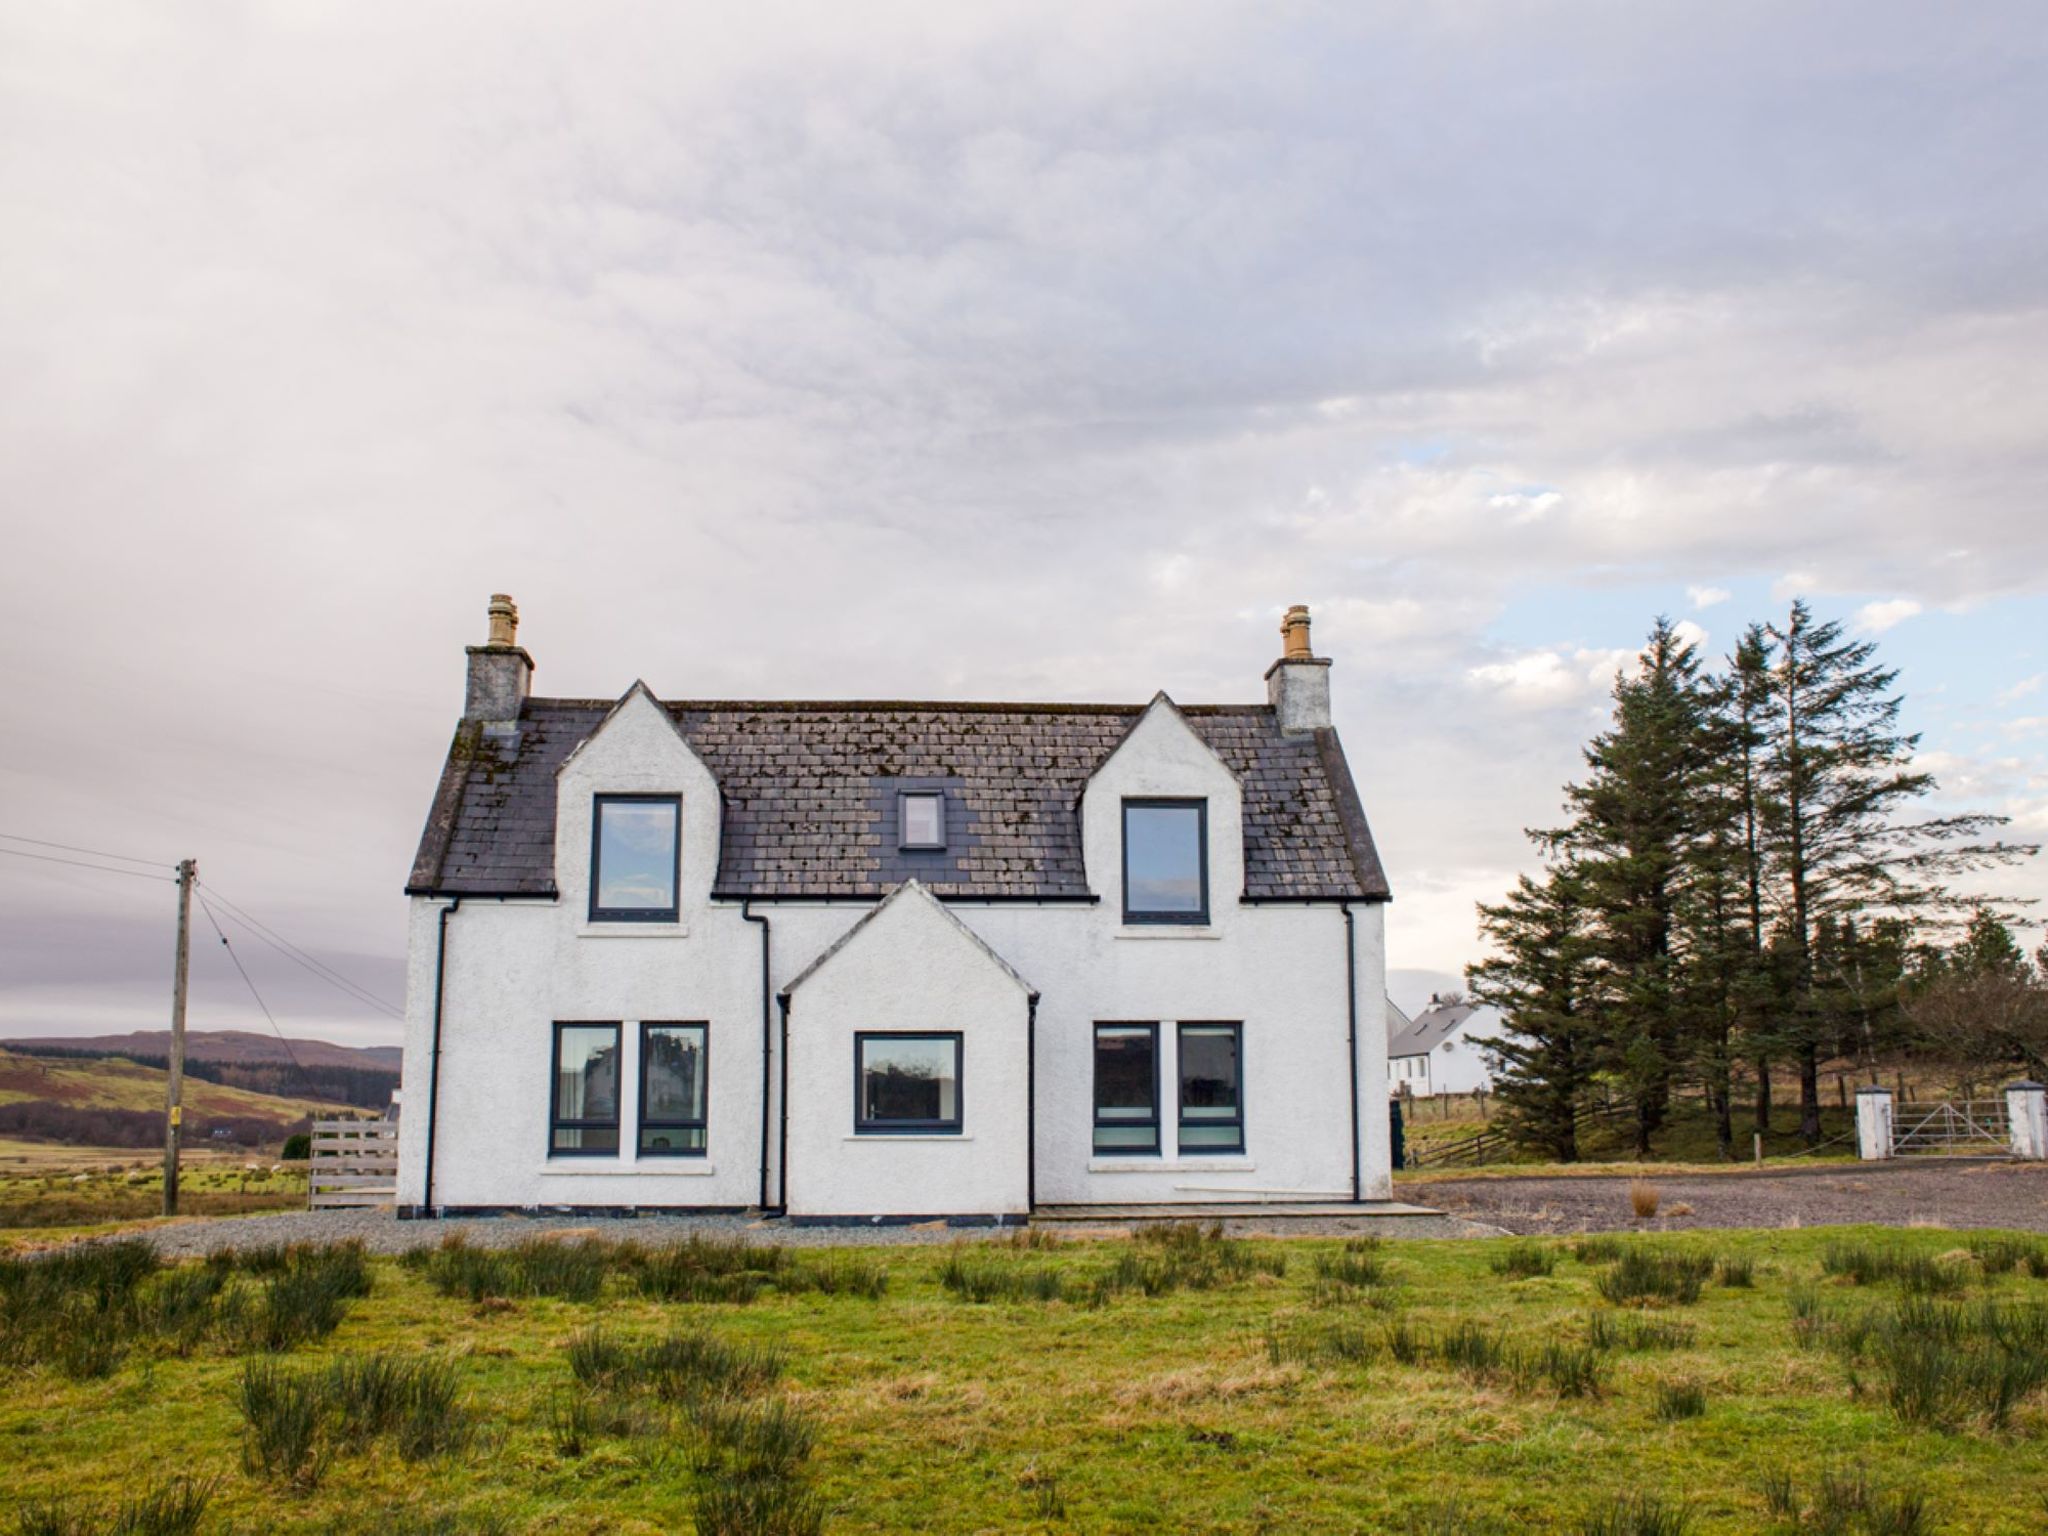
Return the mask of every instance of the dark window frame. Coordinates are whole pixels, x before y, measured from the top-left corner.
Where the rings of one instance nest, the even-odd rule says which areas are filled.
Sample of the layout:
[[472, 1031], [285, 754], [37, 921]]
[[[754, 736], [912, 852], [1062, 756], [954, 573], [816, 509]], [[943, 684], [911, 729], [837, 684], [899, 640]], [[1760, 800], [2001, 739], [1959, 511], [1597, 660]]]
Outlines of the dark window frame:
[[[676, 793], [600, 792], [593, 796], [589, 876], [588, 921], [593, 922], [675, 922], [679, 919], [680, 893], [681, 795]], [[664, 804], [675, 808], [675, 822], [671, 870], [671, 903], [665, 908], [607, 908], [600, 905], [601, 873], [601, 852], [604, 806], [614, 804]]]
[[[943, 852], [948, 849], [948, 798], [944, 789], [926, 789], [906, 788], [897, 790], [898, 851], [922, 853]], [[909, 841], [905, 802], [913, 798], [930, 798], [938, 803], [938, 841], [927, 843]]]
[[[552, 1023], [551, 1063], [548, 1084], [548, 1157], [618, 1157], [623, 1149], [622, 1119], [623, 1115], [622, 1095], [615, 1090], [614, 1114], [610, 1120], [564, 1119], [559, 1115], [559, 1094], [561, 1075], [561, 1048], [564, 1029], [610, 1029], [615, 1056], [623, 1050], [622, 1020], [557, 1020]], [[607, 1129], [614, 1133], [615, 1143], [610, 1149], [585, 1147], [563, 1148], [556, 1145], [556, 1134], [564, 1130], [584, 1132]]]
[[[1176, 1021], [1176, 1070], [1177, 1126], [1183, 1130], [1190, 1126], [1212, 1128], [1226, 1126], [1234, 1128], [1237, 1134], [1234, 1145], [1207, 1144], [1194, 1147], [1179, 1147], [1183, 1156], [1240, 1155], [1246, 1150], [1244, 1088], [1244, 1027], [1242, 1021], [1218, 1020]], [[1185, 1044], [1186, 1034], [1190, 1029], [1214, 1031], [1229, 1030], [1234, 1040], [1233, 1058], [1235, 1079], [1233, 1087], [1235, 1114], [1231, 1119], [1200, 1118], [1190, 1121], [1186, 1112]]]
[[[1163, 1138], [1160, 1105], [1161, 1096], [1160, 1025], [1158, 1021], [1100, 1020], [1094, 1022], [1091, 1034], [1091, 1155], [1095, 1157], [1163, 1157]], [[1102, 1119], [1099, 1097], [1100, 1037], [1105, 1029], [1128, 1031], [1142, 1029], [1148, 1033], [1151, 1044], [1152, 1078], [1152, 1112], [1149, 1121], [1126, 1118]], [[1127, 1130], [1148, 1125], [1152, 1132], [1152, 1144], [1149, 1148], [1129, 1145], [1103, 1147], [1094, 1138], [1094, 1133], [1106, 1128]]]
[[[1120, 823], [1122, 866], [1121, 902], [1123, 921], [1126, 925], [1172, 924], [1204, 927], [1211, 923], [1211, 899], [1207, 818], [1208, 800], [1204, 797], [1127, 797], [1121, 802]], [[1191, 808], [1196, 810], [1198, 837], [1197, 849], [1201, 886], [1200, 908], [1193, 912], [1161, 912], [1134, 910], [1131, 904], [1129, 814], [1132, 809]]]
[[[854, 1126], [856, 1135], [956, 1136], [964, 1134], [964, 1032], [957, 1030], [857, 1030], [854, 1035], [853, 1062]], [[953, 1119], [869, 1121], [864, 1114], [863, 1074], [864, 1070], [864, 1045], [869, 1040], [944, 1040], [952, 1042], [954, 1057], [955, 1110]]]
[[[707, 1020], [642, 1020], [639, 1025], [639, 1080], [638, 1111], [634, 1147], [635, 1157], [708, 1157], [709, 1066], [710, 1033]], [[701, 1037], [700, 1057], [703, 1082], [704, 1113], [695, 1121], [652, 1118], [648, 1112], [649, 1060], [648, 1042], [652, 1030], [696, 1029]], [[645, 1133], [650, 1130], [698, 1131], [703, 1133], [703, 1145], [695, 1148], [648, 1148], [644, 1143]]]

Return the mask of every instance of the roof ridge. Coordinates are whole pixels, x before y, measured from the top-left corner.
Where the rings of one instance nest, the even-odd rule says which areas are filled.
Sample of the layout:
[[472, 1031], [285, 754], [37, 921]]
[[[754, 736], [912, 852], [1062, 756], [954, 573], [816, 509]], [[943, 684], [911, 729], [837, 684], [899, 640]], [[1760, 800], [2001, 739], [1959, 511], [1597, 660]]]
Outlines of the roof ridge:
[[[663, 707], [672, 711], [746, 711], [800, 713], [823, 713], [853, 711], [915, 711], [968, 713], [1019, 713], [1093, 715], [1143, 715], [1151, 703], [1134, 704], [1089, 702], [865, 699], [823, 700], [695, 699], [656, 699]], [[524, 708], [546, 710], [610, 710], [618, 701], [611, 699], [530, 696], [524, 702]], [[1272, 715], [1273, 707], [1268, 703], [1251, 702], [1238, 704], [1175, 704], [1183, 714], [1206, 716], [1235, 715]]]

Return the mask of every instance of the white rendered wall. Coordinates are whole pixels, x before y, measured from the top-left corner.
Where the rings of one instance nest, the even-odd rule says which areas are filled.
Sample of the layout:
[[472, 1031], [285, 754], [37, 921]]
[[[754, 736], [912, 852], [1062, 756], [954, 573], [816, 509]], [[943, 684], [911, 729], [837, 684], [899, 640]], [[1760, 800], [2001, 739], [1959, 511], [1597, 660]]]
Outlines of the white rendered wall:
[[[793, 1215], [1020, 1215], [1028, 1209], [1027, 1072], [1028, 991], [919, 888], [891, 901], [845, 946], [803, 979], [791, 996], [789, 1020], [790, 1105], [788, 1208]], [[963, 1130], [958, 1134], [861, 1135], [855, 1131], [854, 1036], [860, 1031], [958, 1031], [962, 1036], [959, 1090]]]
[[[708, 895], [717, 865], [718, 793], [703, 765], [652, 702], [632, 698], [563, 768], [556, 856], [559, 902], [466, 901], [450, 922], [434, 1201], [441, 1206], [748, 1206], [760, 1195], [762, 1115], [760, 929]], [[1037, 1200], [1042, 1204], [1350, 1196], [1354, 1156], [1344, 914], [1335, 906], [1243, 905], [1241, 809], [1236, 781], [1170, 708], [1154, 708], [1101, 770], [1083, 802], [1083, 838], [1096, 905], [950, 903], [947, 908], [1037, 988]], [[897, 1028], [914, 1013], [969, 1035], [963, 1103], [972, 1148], [1024, 1142], [1000, 1095], [991, 1101], [973, 1039], [999, 1040], [1023, 1004], [923, 980], [927, 944], [893, 944], [900, 992], [841, 997], [823, 1052], [811, 1061], [792, 1051], [790, 1195], [863, 1214], [999, 1213], [1017, 1206], [975, 1204], [1006, 1189], [969, 1158], [952, 1165], [913, 1145], [902, 1167], [949, 1180], [893, 1211], [846, 1197], [841, 1173], [807, 1186], [807, 1162], [862, 1158], [860, 1178], [890, 1179], [868, 1154], [904, 1143], [851, 1144], [852, 1032], [859, 1007], [891, 1011], [858, 1027]], [[709, 1155], [701, 1160], [633, 1158], [638, 1042], [624, 1030], [622, 1154], [615, 1158], [549, 1159], [546, 1129], [553, 1022], [618, 1019], [709, 1022]], [[1242, 1022], [1246, 1152], [1177, 1154], [1175, 1032], [1161, 1028], [1161, 1155], [1096, 1158], [1092, 1150], [1093, 1024], [1116, 1020]], [[597, 791], [680, 792], [684, 803], [680, 923], [673, 925], [586, 923], [590, 798]], [[1206, 929], [1122, 924], [1120, 799], [1129, 794], [1208, 797], [1212, 923]], [[1355, 906], [1359, 1155], [1366, 1198], [1389, 1196], [1383, 908]], [[412, 903], [400, 1204], [421, 1200], [437, 899]], [[782, 989], [870, 909], [857, 903], [757, 905], [773, 925], [772, 988]], [[812, 989], [858, 952], [852, 945], [797, 991], [791, 1030], [805, 1029]], [[770, 1110], [771, 1154], [780, 1105]]]

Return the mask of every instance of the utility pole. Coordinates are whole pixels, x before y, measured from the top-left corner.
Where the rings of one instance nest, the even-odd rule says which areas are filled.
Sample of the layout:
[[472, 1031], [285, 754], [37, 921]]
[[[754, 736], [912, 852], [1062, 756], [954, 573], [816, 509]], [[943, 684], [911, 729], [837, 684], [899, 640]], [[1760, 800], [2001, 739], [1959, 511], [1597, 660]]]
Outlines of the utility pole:
[[182, 1084], [186, 1037], [186, 1011], [189, 969], [189, 920], [192, 887], [196, 881], [196, 860], [185, 859], [177, 866], [178, 914], [170, 1045], [168, 1057], [164, 1171], [163, 1176], [163, 1213], [168, 1217], [177, 1214]]

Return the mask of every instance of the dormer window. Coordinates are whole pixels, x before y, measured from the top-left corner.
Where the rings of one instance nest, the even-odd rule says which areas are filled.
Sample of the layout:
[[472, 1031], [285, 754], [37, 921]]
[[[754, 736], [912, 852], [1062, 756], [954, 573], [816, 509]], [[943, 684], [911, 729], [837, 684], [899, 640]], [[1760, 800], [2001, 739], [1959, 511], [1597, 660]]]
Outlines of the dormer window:
[[591, 921], [674, 921], [678, 915], [680, 836], [680, 798], [674, 795], [602, 794], [595, 796], [589, 914]]
[[1206, 835], [1206, 800], [1128, 799], [1123, 802], [1123, 909], [1126, 924], [1205, 924], [1210, 922]]
[[899, 794], [899, 848], [908, 851], [942, 850], [946, 847], [945, 798], [941, 791], [906, 791]]

